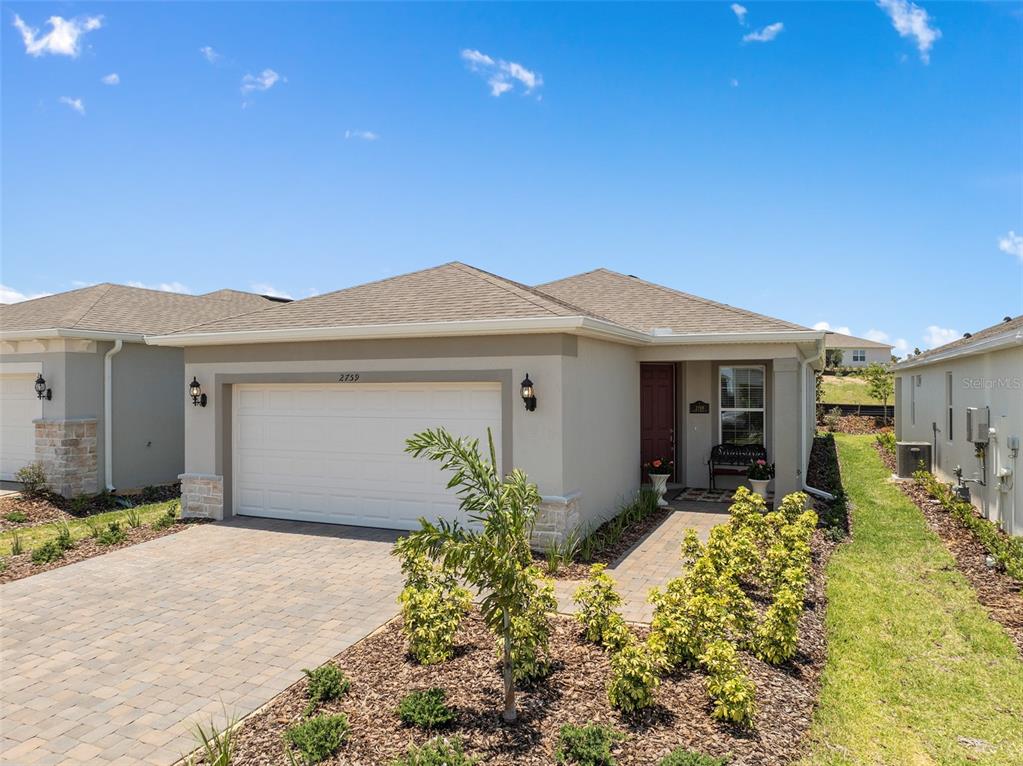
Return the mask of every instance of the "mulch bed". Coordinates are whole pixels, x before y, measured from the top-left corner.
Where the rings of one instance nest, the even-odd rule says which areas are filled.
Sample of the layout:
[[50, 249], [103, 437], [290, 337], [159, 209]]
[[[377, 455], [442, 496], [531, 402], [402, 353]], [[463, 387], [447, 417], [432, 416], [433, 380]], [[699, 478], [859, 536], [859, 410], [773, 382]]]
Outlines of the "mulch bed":
[[6, 566], [0, 573], [0, 584], [17, 580], [71, 564], [116, 550], [182, 531], [191, 525], [209, 523], [206, 519], [179, 520], [172, 526], [161, 529], [155, 529], [147, 525], [137, 528], [132, 528], [121, 525], [126, 533], [126, 538], [123, 542], [111, 545], [102, 545], [92, 538], [85, 538], [77, 540], [74, 548], [64, 553], [63, 557], [52, 562], [36, 564], [31, 561], [31, 551], [15, 556], [3, 556], [3, 562]]
[[[910, 481], [901, 481], [896, 483], [903, 493], [917, 505], [930, 527], [942, 540], [951, 553], [959, 570], [967, 579], [977, 594], [978, 600], [992, 618], [1005, 628], [1019, 651], [1023, 656], [1023, 584], [986, 564], [987, 551], [972, 533], [962, 525], [920, 486]], [[878, 446], [878, 451], [886, 465], [894, 471], [894, 457]]]
[[[731, 755], [730, 764], [768, 766], [790, 763], [801, 755], [801, 743], [810, 723], [826, 653], [824, 576], [823, 567], [834, 546], [818, 531], [813, 540], [814, 562], [806, 609], [800, 623], [799, 650], [793, 661], [776, 668], [746, 654], [743, 658], [756, 685], [758, 711], [754, 729], [749, 733], [713, 720], [703, 672], [682, 670], [664, 678], [656, 693], [656, 706], [629, 716], [611, 709], [605, 693], [610, 671], [607, 653], [582, 638], [578, 623], [562, 614], [553, 616], [552, 675], [518, 694], [519, 721], [509, 726], [501, 721], [503, 693], [494, 639], [475, 612], [459, 628], [456, 655], [450, 662], [422, 668], [407, 657], [400, 617], [333, 658], [353, 682], [350, 692], [340, 700], [321, 705], [318, 714], [346, 713], [352, 725], [352, 738], [327, 764], [386, 764], [403, 753], [410, 743], [423, 744], [432, 734], [402, 725], [395, 712], [402, 697], [413, 690], [440, 687], [447, 691], [449, 704], [458, 710], [458, 720], [444, 735], [462, 737], [467, 752], [480, 759], [481, 765], [550, 766], [560, 728], [563, 724], [603, 723], [627, 733], [627, 740], [615, 749], [620, 766], [650, 766], [679, 746], [713, 755]], [[305, 679], [290, 687], [239, 726], [234, 766], [267, 766], [286, 763], [282, 736], [287, 728], [302, 719], [307, 706]]]
[[[21, 529], [73, 518], [80, 518], [116, 509], [123, 507], [111, 501], [113, 496], [101, 493], [90, 498], [72, 499], [53, 494], [37, 496], [19, 495], [0, 497], [0, 532], [12, 529]], [[147, 489], [145, 494], [124, 495], [136, 505], [162, 502], [180, 497], [180, 485], [176, 483]], [[12, 512], [20, 512], [28, 516], [25, 522], [12, 522], [3, 517]]]
[[[0, 531], [30, 527], [73, 518], [71, 514], [64, 510], [47, 497], [36, 498], [18, 495], [0, 498]], [[3, 517], [12, 512], [21, 512], [27, 517], [26, 521], [20, 522], [9, 521]]]
[[[893, 430], [893, 426], [890, 422], [885, 424], [882, 418], [870, 416], [849, 415], [837, 418], [837, 424], [836, 432], [855, 434], [867, 434], [876, 433]], [[819, 421], [818, 426], [825, 427], [824, 421]]]

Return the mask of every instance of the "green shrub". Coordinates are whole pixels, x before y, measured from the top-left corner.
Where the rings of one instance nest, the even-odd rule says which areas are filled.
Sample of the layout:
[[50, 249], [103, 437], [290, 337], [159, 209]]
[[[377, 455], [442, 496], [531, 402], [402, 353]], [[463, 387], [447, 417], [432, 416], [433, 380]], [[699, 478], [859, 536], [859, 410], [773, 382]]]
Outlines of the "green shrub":
[[885, 431], [876, 435], [875, 439], [880, 448], [887, 453], [893, 456], [896, 454], [896, 438], [894, 432], [889, 431]]
[[404, 757], [392, 761], [390, 766], [474, 766], [478, 761], [465, 754], [461, 740], [457, 738], [448, 739], [438, 737], [427, 742], [421, 747], [410, 745]]
[[71, 501], [71, 507], [70, 512], [76, 516], [86, 516], [92, 508], [93, 504], [93, 499], [88, 495], [82, 494], [74, 497]]
[[566, 534], [562, 542], [552, 538], [545, 547], [544, 551], [545, 561], [545, 573], [549, 576], [555, 576], [563, 565], [571, 564], [580, 555], [581, 541], [581, 531], [577, 528]]
[[161, 488], [156, 486], [148, 485], [141, 490], [139, 497], [142, 504], [151, 504], [159, 501], [162, 494]]
[[287, 729], [285, 735], [287, 742], [296, 748], [306, 764], [314, 764], [322, 762], [338, 751], [350, 735], [350, 726], [347, 716], [342, 714], [311, 717], [310, 718]]
[[634, 639], [627, 641], [610, 656], [611, 674], [607, 689], [608, 699], [612, 706], [625, 712], [630, 712], [651, 706], [654, 701], [654, 693], [660, 682], [659, 674], [664, 669], [664, 657], [663, 648], [656, 639], [652, 641], [640, 642]]
[[585, 630], [586, 639], [607, 648], [618, 647], [625, 639], [628, 631], [622, 618], [618, 611], [622, 602], [621, 596], [616, 592], [614, 579], [606, 573], [606, 564], [593, 564], [590, 568], [588, 580], [576, 590], [573, 599], [578, 607], [575, 617]]
[[[547, 675], [550, 667], [549, 658], [549, 647], [551, 630], [550, 615], [558, 609], [551, 581], [542, 578], [534, 567], [528, 567], [531, 591], [527, 597], [527, 604], [521, 615], [512, 618], [512, 649], [513, 677], [516, 682], [531, 681], [539, 679]], [[504, 642], [498, 637], [496, 644], [498, 660], [503, 656]]]
[[50, 563], [63, 557], [64, 553], [64, 549], [54, 540], [49, 540], [32, 551], [31, 558], [32, 562], [36, 564], [41, 564]]
[[11, 532], [10, 542], [11, 550], [11, 555], [15, 556], [24, 553], [24, 543], [20, 535], [19, 531], [16, 529]]
[[126, 532], [121, 528], [120, 523], [116, 521], [112, 521], [107, 525], [107, 529], [98, 531], [95, 537], [99, 544], [108, 546], [118, 544], [126, 540], [127, 536]]
[[461, 621], [471, 607], [471, 594], [450, 574], [434, 566], [425, 556], [412, 556], [402, 560], [402, 569], [406, 576], [406, 584], [399, 597], [403, 621], [403, 630], [409, 642], [409, 653], [421, 665], [430, 665], [449, 660], [453, 653], [454, 638]]
[[337, 699], [349, 691], [351, 683], [340, 668], [332, 664], [326, 664], [312, 670], [302, 669], [308, 680], [306, 696], [310, 701], [310, 707], [328, 701]]
[[71, 529], [68, 523], [64, 520], [55, 523], [54, 527], [56, 532], [55, 542], [65, 551], [72, 549], [75, 545]]
[[15, 474], [15, 480], [22, 484], [21, 490], [22, 494], [28, 497], [38, 497], [46, 494], [47, 487], [45, 474], [41, 462], [33, 462], [19, 469]]
[[797, 652], [798, 622], [803, 610], [802, 588], [798, 589], [787, 585], [776, 592], [773, 601], [766, 611], [763, 619], [756, 629], [754, 644], [757, 655], [766, 662], [777, 665], [791, 658]]
[[141, 515], [137, 509], [131, 508], [125, 512], [124, 517], [129, 528], [136, 529], [142, 527], [142, 519]]
[[178, 504], [176, 503], [168, 507], [165, 512], [157, 517], [151, 524], [152, 528], [160, 530], [174, 525], [177, 520]]
[[718, 641], [709, 645], [705, 653], [701, 656], [700, 661], [709, 674], [707, 684], [708, 693], [715, 702], [713, 718], [751, 728], [755, 714], [755, 687], [751, 679], [745, 674], [735, 648], [732, 644], [726, 641]]
[[[236, 743], [235, 739], [238, 719], [235, 715], [228, 716], [224, 707], [224, 716], [226, 723], [223, 729], [217, 726], [211, 717], [208, 728], [199, 722], [192, 724], [192, 732], [198, 746], [198, 750], [204, 766], [231, 766]], [[194, 766], [195, 760], [190, 758], [186, 762], [187, 766]]]
[[28, 520], [28, 515], [23, 512], [14, 510], [9, 512], [4, 515], [5, 520], [12, 523], [22, 523]]
[[0, 556], [0, 574], [7, 570], [8, 564], [8, 560], [4, 557]]
[[613, 746], [625, 739], [625, 735], [609, 727], [595, 724], [580, 726], [565, 724], [560, 730], [555, 757], [556, 764], [583, 766], [613, 766], [617, 763], [612, 753]]
[[441, 728], [451, 724], [456, 719], [456, 711], [446, 705], [446, 692], [440, 688], [432, 688], [426, 690], [414, 691], [408, 694], [401, 700], [398, 710], [399, 717], [403, 723], [429, 730]]
[[658, 766], [724, 766], [727, 762], [725, 758], [714, 757], [690, 751], [681, 748], [673, 751], [659, 761]]

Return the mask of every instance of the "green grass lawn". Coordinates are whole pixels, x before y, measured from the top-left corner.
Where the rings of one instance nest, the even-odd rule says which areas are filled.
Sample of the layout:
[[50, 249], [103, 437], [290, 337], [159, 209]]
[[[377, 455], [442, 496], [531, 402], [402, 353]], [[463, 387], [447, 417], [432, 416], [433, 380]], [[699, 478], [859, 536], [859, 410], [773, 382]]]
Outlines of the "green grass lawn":
[[[1002, 627], [987, 617], [970, 586], [955, 568], [951, 554], [927, 526], [919, 510], [892, 484], [872, 445], [873, 437], [836, 434], [844, 485], [852, 504], [853, 539], [837, 550], [828, 565], [828, 656], [819, 705], [811, 732], [812, 751], [802, 762], [807, 766], [863, 764], [919, 765], [930, 764], [1023, 764], [1023, 662]], [[987, 751], [961, 744], [960, 737], [988, 742]]]
[[[58, 535], [55, 524], [49, 523], [43, 525], [26, 528], [17, 531], [26, 553]], [[143, 523], [150, 523], [163, 513], [178, 500], [172, 500], [163, 502], [137, 506], [134, 510], [138, 511]], [[119, 521], [123, 528], [127, 528], [126, 516], [128, 509], [118, 509], [94, 515], [88, 517], [90, 522], [104, 529], [110, 522]], [[73, 538], [77, 540], [87, 537], [91, 532], [85, 519], [69, 519], [68, 523], [71, 529]], [[0, 534], [0, 555], [11, 555], [11, 544], [15, 530], [8, 530]]]
[[868, 404], [875, 405], [882, 404], [881, 400], [875, 399], [869, 395], [866, 381], [861, 378], [849, 376], [841, 377], [830, 375], [823, 377], [821, 402], [828, 404]]

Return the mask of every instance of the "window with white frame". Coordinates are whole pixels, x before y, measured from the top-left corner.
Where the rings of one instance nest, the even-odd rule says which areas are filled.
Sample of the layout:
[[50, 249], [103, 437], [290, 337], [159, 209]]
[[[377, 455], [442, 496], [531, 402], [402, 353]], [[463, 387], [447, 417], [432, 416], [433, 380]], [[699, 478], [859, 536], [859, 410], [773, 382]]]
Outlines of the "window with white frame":
[[866, 351], [863, 349], [853, 349], [852, 352], [852, 362], [866, 362]]
[[765, 370], [763, 366], [730, 366], [719, 368], [719, 434], [721, 443], [763, 445], [765, 430]]

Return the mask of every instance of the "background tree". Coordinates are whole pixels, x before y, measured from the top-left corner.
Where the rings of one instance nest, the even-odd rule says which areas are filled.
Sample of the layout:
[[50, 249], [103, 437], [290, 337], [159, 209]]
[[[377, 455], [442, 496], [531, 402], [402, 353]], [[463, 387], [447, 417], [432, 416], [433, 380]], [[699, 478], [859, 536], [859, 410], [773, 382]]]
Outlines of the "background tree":
[[883, 422], [887, 425], [887, 402], [894, 392], [894, 376], [890, 369], [879, 363], [874, 362], [864, 369], [863, 376], [866, 381], [869, 395], [882, 401], [885, 408], [883, 418]]
[[843, 361], [843, 353], [841, 349], [834, 348], [836, 349], [827, 349], [825, 352], [825, 366], [830, 369], [833, 369], [841, 366]]
[[451, 471], [448, 488], [457, 488], [461, 509], [470, 520], [479, 524], [481, 529], [472, 529], [442, 519], [435, 524], [421, 517], [421, 528], [396, 542], [395, 551], [400, 556], [426, 555], [476, 589], [483, 597], [480, 606], [484, 621], [503, 643], [502, 664], [505, 695], [504, 719], [510, 722], [516, 719], [513, 654], [513, 621], [526, 615], [532, 598], [537, 590], [531, 569], [532, 559], [529, 540], [536, 513], [541, 499], [536, 485], [529, 482], [525, 474], [516, 469], [503, 480], [499, 477], [492, 435], [488, 428], [489, 462], [479, 454], [479, 440], [454, 437], [441, 428], [413, 435], [406, 442], [406, 453], [440, 462], [442, 470]]

